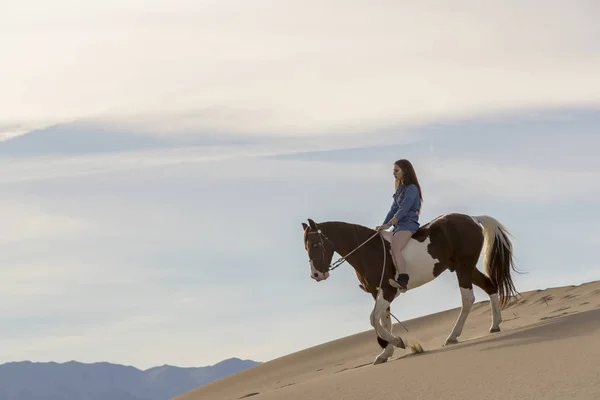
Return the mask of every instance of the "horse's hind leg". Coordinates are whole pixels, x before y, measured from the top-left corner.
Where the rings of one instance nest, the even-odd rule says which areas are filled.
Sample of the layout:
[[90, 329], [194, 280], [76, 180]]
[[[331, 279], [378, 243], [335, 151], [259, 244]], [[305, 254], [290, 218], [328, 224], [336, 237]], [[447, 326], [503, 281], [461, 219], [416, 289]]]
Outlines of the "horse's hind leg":
[[[375, 365], [385, 363], [389, 358], [393, 356], [394, 352], [394, 346], [387, 341], [378, 336], [377, 337], [378, 343], [383, 350], [376, 358], [373, 364]], [[392, 329], [393, 330], [390, 313], [390, 307], [388, 307], [381, 318], [382, 325], [384, 329], [388, 330], [393, 335]]]
[[461, 293], [462, 304], [460, 313], [453, 328], [444, 345], [447, 345], [457, 343], [457, 339], [461, 334], [465, 323], [469, 313], [475, 300], [472, 283], [472, 270], [474, 267], [469, 267], [463, 264], [456, 268], [456, 272]]
[[499, 303], [499, 297], [497, 291], [497, 287], [492, 283], [491, 279], [484, 274], [476, 268], [475, 268], [473, 272], [473, 284], [479, 287], [487, 293], [490, 299], [490, 303], [492, 322], [489, 332], [492, 333], [500, 332], [500, 328], [499, 326], [502, 321], [501, 311]]

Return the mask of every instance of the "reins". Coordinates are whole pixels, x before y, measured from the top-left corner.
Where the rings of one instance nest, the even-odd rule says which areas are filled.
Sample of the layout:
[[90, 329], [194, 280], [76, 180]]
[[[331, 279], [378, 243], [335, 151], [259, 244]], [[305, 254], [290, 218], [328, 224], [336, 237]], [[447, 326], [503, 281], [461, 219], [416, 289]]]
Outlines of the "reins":
[[[335, 269], [337, 268], [346, 261], [346, 257], [350, 256], [353, 253], [360, 248], [374, 237], [380, 233], [378, 232], [374, 234], [357, 247], [344, 256], [334, 262], [329, 269], [330, 271]], [[385, 244], [383, 241], [384, 251], [384, 257], [385, 255]], [[382, 235], [381, 237], [382, 241], [384, 240]], [[385, 267], [385, 260], [384, 262], [384, 269]]]

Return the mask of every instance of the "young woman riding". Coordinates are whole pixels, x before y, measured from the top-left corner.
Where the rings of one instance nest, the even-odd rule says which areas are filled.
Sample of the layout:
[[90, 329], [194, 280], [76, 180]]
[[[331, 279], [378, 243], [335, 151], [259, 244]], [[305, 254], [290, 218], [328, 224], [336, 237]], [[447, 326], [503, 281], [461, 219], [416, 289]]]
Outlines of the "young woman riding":
[[412, 164], [407, 159], [401, 159], [394, 162], [393, 170], [393, 174], [395, 178], [395, 191], [390, 209], [381, 226], [376, 227], [376, 231], [386, 230], [393, 226], [393, 235], [391, 248], [392, 258], [396, 267], [398, 275], [397, 280], [389, 279], [391, 285], [401, 290], [401, 292], [406, 292], [409, 279], [406, 269], [405, 261], [402, 254], [402, 251], [411, 237], [420, 227], [419, 218], [421, 206], [423, 200], [421, 192], [421, 188], [415, 171]]

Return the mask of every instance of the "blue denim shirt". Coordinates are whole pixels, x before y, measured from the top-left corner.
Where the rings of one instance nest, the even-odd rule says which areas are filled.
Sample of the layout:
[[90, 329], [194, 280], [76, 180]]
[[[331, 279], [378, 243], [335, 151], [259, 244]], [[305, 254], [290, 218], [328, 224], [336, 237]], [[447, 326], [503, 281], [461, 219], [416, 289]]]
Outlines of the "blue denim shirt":
[[415, 232], [420, 228], [419, 217], [419, 211], [421, 206], [420, 195], [417, 185], [411, 184], [407, 186], [400, 184], [397, 190], [393, 195], [393, 201], [389, 211], [385, 218], [383, 224], [387, 223], [394, 217], [398, 218], [398, 223], [394, 225], [394, 232], [401, 230], [407, 230]]

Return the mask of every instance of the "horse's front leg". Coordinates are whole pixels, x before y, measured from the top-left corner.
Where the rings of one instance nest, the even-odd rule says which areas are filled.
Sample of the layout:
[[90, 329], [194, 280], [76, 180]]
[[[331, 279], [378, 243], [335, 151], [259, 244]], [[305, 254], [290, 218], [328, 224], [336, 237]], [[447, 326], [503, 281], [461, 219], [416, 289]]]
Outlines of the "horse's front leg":
[[[382, 348], [382, 352], [378, 355], [373, 363], [375, 365], [387, 362], [394, 354], [394, 345], [391, 344], [379, 337], [377, 341]], [[382, 322], [383, 328], [389, 331], [393, 336], [393, 326], [391, 321], [390, 308], [389, 306], [384, 313], [382, 318]]]
[[[393, 336], [390, 330], [386, 329], [387, 327], [382, 326], [381, 319], [390, 307], [390, 302], [385, 299], [383, 295], [382, 291], [380, 291], [376, 299], [374, 307], [370, 317], [370, 321], [378, 336], [382, 339], [397, 347], [404, 348], [406, 347], [401, 337], [397, 337]], [[389, 325], [391, 329], [391, 319]]]

